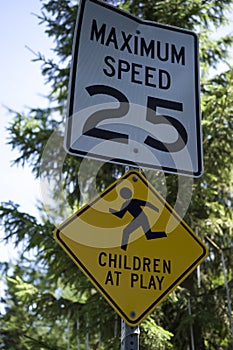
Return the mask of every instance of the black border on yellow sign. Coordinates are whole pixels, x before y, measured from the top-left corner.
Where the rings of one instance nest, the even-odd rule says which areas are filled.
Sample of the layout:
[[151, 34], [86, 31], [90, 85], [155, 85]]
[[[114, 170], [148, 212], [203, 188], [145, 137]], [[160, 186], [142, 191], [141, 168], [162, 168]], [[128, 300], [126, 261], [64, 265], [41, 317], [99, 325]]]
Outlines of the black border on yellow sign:
[[[204, 259], [207, 256], [208, 252], [206, 247], [199, 239], [189, 227], [178, 215], [159, 193], [158, 194], [147, 180], [142, 174], [138, 172], [133, 170], [123, 175], [120, 179], [116, 181], [91, 202], [83, 207], [78, 212], [65, 222], [58, 228], [54, 232], [55, 238], [68, 254], [76, 264], [91, 281], [107, 300], [115, 309], [124, 320], [130, 325], [135, 326], [141, 323], [144, 318], [169, 294], [171, 293], [174, 288], [178, 285], [193, 271], [200, 261]], [[176, 218], [187, 232], [199, 245], [203, 251], [201, 255], [178, 277], [162, 295], [158, 298], [138, 317], [134, 320], [129, 318], [119, 306], [106, 291], [98, 282], [93, 275], [89, 272], [87, 268], [66, 244], [62, 239], [60, 235], [63, 229], [76, 219], [107, 194], [111, 191], [119, 184], [130, 176], [136, 175], [156, 197], [161, 203], [165, 206], [172, 216]]]

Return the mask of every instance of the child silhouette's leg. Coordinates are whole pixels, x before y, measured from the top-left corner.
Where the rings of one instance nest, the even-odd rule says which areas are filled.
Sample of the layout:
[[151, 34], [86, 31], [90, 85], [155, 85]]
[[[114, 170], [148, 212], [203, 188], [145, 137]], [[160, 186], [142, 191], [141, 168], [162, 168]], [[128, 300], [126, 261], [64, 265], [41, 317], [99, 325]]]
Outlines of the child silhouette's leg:
[[130, 234], [134, 232], [139, 226], [140, 228], [140, 223], [137, 222], [137, 220], [134, 220], [128, 224], [123, 231], [123, 233], [121, 245], [121, 249], [125, 250], [126, 251]]
[[149, 240], [158, 238], [162, 238], [167, 237], [166, 233], [164, 232], [153, 232], [150, 230], [149, 230], [145, 233], [147, 240]]
[[148, 240], [159, 238], [167, 237], [167, 236], [165, 232], [152, 232], [150, 226], [148, 219], [144, 214], [141, 219], [144, 232], [147, 239]]

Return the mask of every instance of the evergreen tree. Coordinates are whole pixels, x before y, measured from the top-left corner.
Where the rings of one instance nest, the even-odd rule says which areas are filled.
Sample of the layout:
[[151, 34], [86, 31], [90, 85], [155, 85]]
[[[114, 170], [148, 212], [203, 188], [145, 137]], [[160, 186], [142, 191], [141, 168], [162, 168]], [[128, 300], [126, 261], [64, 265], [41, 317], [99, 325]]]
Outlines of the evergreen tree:
[[[12, 240], [18, 244], [23, 243], [25, 248], [16, 265], [2, 264], [2, 272], [6, 279], [6, 296], [3, 302], [7, 311], [0, 316], [0, 349], [72, 349], [86, 349], [87, 343], [90, 349], [120, 349], [120, 322], [119, 318], [96, 290], [54, 241], [52, 236], [55, 215], [62, 217], [67, 207], [74, 212], [82, 203], [83, 199], [90, 199], [95, 181], [98, 190], [102, 190], [115, 179], [124, 172], [124, 167], [112, 164], [106, 164], [100, 168], [96, 178], [92, 178], [92, 170], [99, 166], [97, 161], [87, 161], [87, 178], [79, 180], [77, 176], [81, 162], [80, 158], [66, 155], [62, 170], [62, 177], [57, 181], [66, 195], [66, 203], [53, 213], [51, 208], [44, 212], [40, 220], [22, 212], [16, 204], [10, 202], [1, 204], [0, 218], [6, 234], [6, 242]], [[201, 98], [203, 121], [204, 175], [194, 181], [192, 199], [185, 219], [193, 229], [197, 229], [202, 239], [206, 236], [212, 239], [224, 251], [229, 288], [233, 289], [232, 248], [232, 154], [233, 144], [232, 133], [233, 91], [232, 87], [233, 71], [229, 63], [228, 52], [233, 39], [230, 35], [216, 40], [213, 33], [226, 22], [227, 10], [232, 9], [233, 1], [150, 0], [146, 2], [135, 0], [121, 2], [107, 1], [141, 18], [192, 30], [199, 34], [200, 42], [201, 86]], [[210, 255], [201, 266], [201, 285], [194, 273], [165, 300], [141, 325], [140, 349], [190, 349], [192, 340], [197, 350], [232, 349], [232, 340], [221, 255], [213, 246], [209, 245]], [[54, 39], [56, 56], [54, 60], [48, 59], [39, 54], [36, 59], [42, 61], [42, 73], [52, 88], [49, 97], [50, 107], [45, 109], [32, 109], [27, 113], [17, 113], [9, 129], [11, 147], [19, 149], [20, 155], [14, 163], [23, 165], [26, 161], [30, 164], [35, 177], [46, 176], [55, 180], [59, 175], [57, 167], [49, 162], [56, 159], [58, 165], [62, 154], [56, 147], [49, 149], [50, 155], [45, 159], [42, 153], [52, 134], [55, 144], [62, 144], [59, 128], [65, 116], [71, 55], [71, 49], [78, 7], [76, 1], [68, 0], [42, 0], [42, 10], [39, 20], [47, 25], [46, 34]], [[165, 175], [168, 190], [167, 201], [174, 205], [177, 193], [177, 175]], [[210, 75], [211, 69], [216, 69], [219, 62], [224, 62], [228, 65], [226, 71], [220, 74]], [[60, 187], [54, 187], [53, 200], [60, 200]], [[154, 173], [151, 180], [160, 179], [160, 174]]]

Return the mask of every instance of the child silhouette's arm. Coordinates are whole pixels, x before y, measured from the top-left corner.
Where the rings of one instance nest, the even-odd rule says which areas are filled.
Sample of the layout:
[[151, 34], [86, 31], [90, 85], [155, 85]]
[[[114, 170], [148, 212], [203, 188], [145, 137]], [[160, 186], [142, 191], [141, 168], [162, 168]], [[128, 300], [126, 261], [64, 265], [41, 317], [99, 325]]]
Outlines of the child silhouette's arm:
[[149, 202], [146, 202], [146, 206], [154, 210], [154, 211], [159, 212], [159, 209]]
[[152, 209], [157, 212], [159, 212], [159, 209], [151, 203], [149, 202], [147, 202], [143, 200], [137, 200], [138, 205], [146, 207], [144, 206], [146, 206]]
[[120, 218], [124, 218], [123, 217], [125, 214], [127, 210], [127, 209], [124, 208], [119, 211], [117, 211], [111, 208], [109, 208], [109, 212], [114, 215]]

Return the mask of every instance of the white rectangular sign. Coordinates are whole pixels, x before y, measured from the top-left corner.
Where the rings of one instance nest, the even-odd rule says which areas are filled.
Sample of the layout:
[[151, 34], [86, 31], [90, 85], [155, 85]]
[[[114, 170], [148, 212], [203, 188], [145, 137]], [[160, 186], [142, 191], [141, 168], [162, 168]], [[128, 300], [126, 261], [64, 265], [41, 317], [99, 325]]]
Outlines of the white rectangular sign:
[[70, 81], [68, 115], [66, 126], [65, 148], [71, 154], [129, 165], [152, 169], [158, 169], [168, 172], [197, 177], [203, 173], [201, 134], [199, 88], [198, 41], [196, 33], [183, 29], [147, 21], [143, 21], [129, 14], [98, 0], [82, 0], [79, 10], [73, 49], [73, 58]]

